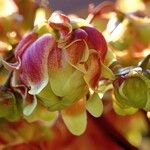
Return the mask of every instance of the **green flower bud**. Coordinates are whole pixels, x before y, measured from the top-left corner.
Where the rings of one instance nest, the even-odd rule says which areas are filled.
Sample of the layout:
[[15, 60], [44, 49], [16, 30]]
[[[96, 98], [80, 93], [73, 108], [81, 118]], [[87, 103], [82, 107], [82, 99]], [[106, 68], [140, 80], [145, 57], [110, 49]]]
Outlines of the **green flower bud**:
[[139, 77], [131, 77], [126, 80], [125, 81], [122, 86], [123, 86], [122, 90], [123, 94], [125, 97], [126, 98], [129, 100], [129, 104], [132, 106], [140, 108], [140, 107], [144, 107], [148, 98], [147, 95], [147, 87], [145, 81]]
[[130, 106], [130, 107], [146, 109], [146, 110], [150, 109], [149, 102], [149, 96], [150, 80], [142, 74], [143, 73], [139, 71], [139, 68], [136, 68], [129, 72], [129, 74], [123, 76], [117, 79], [114, 83], [115, 90], [114, 91], [115, 96], [118, 102], [124, 105]]

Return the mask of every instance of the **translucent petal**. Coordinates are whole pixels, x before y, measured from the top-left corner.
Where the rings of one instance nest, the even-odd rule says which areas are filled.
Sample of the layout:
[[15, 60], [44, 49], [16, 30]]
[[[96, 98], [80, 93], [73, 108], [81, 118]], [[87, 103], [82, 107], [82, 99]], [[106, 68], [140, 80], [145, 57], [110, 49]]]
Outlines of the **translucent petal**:
[[87, 123], [87, 117], [85, 109], [85, 101], [81, 100], [79, 101], [70, 107], [69, 107], [61, 112], [63, 120], [68, 129], [72, 134], [76, 135], [80, 135], [85, 131]]
[[29, 93], [33, 95], [37, 94], [47, 85], [48, 81], [48, 56], [50, 52], [54, 46], [55, 42], [53, 36], [52, 38], [51, 34], [46, 34], [42, 36], [31, 45], [30, 45], [24, 53], [22, 57], [22, 62], [21, 71], [20, 69], [21, 74], [20, 76], [22, 81], [30, 87], [31, 87]]
[[103, 110], [103, 105], [102, 101], [97, 93], [94, 93], [87, 101], [86, 105], [86, 109], [90, 112], [89, 113], [95, 117], [98, 117], [102, 114]]

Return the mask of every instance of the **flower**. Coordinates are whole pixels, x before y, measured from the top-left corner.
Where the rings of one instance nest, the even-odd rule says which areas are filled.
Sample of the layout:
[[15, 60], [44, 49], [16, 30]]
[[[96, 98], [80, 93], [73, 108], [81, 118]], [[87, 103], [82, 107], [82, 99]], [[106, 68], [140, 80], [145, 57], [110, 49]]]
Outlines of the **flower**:
[[[77, 135], [81, 134], [85, 130], [86, 124], [86, 115], [85, 111], [86, 109], [95, 116], [97, 117], [101, 114], [102, 104], [97, 93], [92, 94], [87, 101], [87, 94], [89, 93], [89, 89], [96, 90], [99, 81], [101, 76], [101, 64], [104, 62], [107, 51], [107, 47], [106, 42], [102, 34], [93, 27], [89, 25], [82, 19], [73, 19], [66, 16], [58, 12], [54, 12], [49, 19], [48, 23], [44, 23], [34, 28], [33, 32], [32, 32], [20, 41], [20, 42], [16, 48], [15, 55], [17, 62], [14, 64], [9, 64], [3, 61], [4, 65], [14, 70], [15, 74], [17, 74], [19, 78], [19, 82], [24, 85], [28, 88], [28, 94], [32, 95], [38, 99], [49, 111], [61, 111], [63, 119], [70, 131]], [[23, 111], [29, 115], [32, 114], [27, 111]], [[36, 104], [34, 100], [34, 107]], [[83, 22], [82, 26], [80, 22]], [[76, 128], [77, 123], [79, 125]]]
[[147, 111], [149, 111], [150, 110], [149, 99], [149, 90], [150, 81], [148, 77], [142, 72], [142, 68], [138, 67], [135, 68], [131, 69], [127, 74], [127, 72], [119, 77], [114, 81], [114, 87], [115, 103], [114, 105], [115, 109], [120, 111], [122, 108], [123, 112], [124, 113], [125, 113], [124, 111], [126, 108], [127, 113], [133, 113], [139, 109], [143, 109]]

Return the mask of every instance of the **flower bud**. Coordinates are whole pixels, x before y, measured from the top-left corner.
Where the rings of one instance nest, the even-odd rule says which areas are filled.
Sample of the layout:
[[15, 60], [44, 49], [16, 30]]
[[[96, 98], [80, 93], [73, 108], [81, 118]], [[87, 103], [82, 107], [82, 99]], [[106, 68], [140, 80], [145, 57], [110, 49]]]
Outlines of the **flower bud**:
[[146, 109], [150, 109], [149, 104], [149, 89], [150, 81], [147, 77], [142, 74], [142, 72], [138, 72], [138, 68], [135, 68], [134, 71], [131, 71], [127, 74], [121, 77], [120, 77], [114, 81], [114, 93], [116, 98], [118, 102], [124, 105], [130, 106], [130, 107]]

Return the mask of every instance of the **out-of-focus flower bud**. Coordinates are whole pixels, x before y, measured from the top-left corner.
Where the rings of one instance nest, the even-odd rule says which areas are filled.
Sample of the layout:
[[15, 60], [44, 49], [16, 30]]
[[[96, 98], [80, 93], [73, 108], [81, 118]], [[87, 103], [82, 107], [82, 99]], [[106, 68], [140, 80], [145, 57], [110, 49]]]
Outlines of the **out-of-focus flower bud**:
[[93, 4], [89, 5], [89, 14], [86, 20], [96, 27], [98, 30], [102, 32], [102, 31], [106, 31], [104, 30], [106, 29], [109, 18], [112, 14], [112, 13], [115, 9], [115, 4], [113, 2], [107, 1], [102, 3], [101, 3], [95, 7]]
[[[145, 8], [145, 6], [143, 0], [131, 0], [133, 1], [125, 0], [117, 0], [116, 3], [116, 8], [120, 10], [121, 12], [126, 13], [130, 13], [135, 12], [140, 10], [144, 10]], [[130, 6], [129, 4], [130, 1]]]
[[140, 67], [136, 67], [138, 68], [135, 68], [128, 73], [124, 75], [121, 76], [114, 81], [114, 94], [116, 99], [119, 103], [121, 105], [127, 106], [127, 108], [133, 107], [134, 108], [138, 108], [148, 110], [150, 109], [150, 79], [143, 75], [142, 70]]
[[137, 34], [138, 34], [140, 39], [143, 43], [148, 44], [150, 41], [149, 37], [150, 31], [150, 15], [149, 17], [146, 13], [142, 12], [136, 12], [130, 15], [129, 16], [131, 22], [135, 28], [136, 32], [137, 30]]

